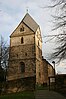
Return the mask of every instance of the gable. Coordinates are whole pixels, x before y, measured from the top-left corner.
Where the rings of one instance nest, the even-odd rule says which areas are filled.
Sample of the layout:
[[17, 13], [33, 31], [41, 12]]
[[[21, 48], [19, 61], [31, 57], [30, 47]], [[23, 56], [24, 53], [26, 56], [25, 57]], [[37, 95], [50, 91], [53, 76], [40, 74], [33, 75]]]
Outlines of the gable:
[[[31, 34], [31, 32], [34, 33], [35, 33], [37, 29], [39, 26], [29, 14], [27, 13], [21, 22], [14, 31], [11, 35], [10, 37], [15, 36], [19, 36], [28, 34], [30, 32]], [[23, 28], [23, 32], [22, 30]]]
[[[34, 33], [31, 29], [22, 22], [21, 22], [11, 35], [10, 37], [21, 36]], [[23, 30], [22, 31], [22, 29], [23, 29]]]

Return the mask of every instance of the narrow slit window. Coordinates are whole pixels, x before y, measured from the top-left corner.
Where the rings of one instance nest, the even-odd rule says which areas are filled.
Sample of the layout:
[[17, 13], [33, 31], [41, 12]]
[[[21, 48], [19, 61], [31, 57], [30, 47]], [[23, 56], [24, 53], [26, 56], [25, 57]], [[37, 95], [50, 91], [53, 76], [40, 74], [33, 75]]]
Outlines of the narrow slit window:
[[39, 45], [39, 40], [38, 42], [38, 47]]
[[22, 36], [21, 40], [21, 44], [24, 43], [23, 38]]

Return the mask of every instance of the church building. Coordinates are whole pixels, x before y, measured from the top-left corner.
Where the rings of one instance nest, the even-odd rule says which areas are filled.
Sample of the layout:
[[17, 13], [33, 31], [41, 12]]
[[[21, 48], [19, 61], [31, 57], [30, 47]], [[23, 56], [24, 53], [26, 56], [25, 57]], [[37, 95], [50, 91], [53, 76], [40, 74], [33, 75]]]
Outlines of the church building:
[[[9, 57], [9, 64], [7, 72], [7, 88], [9, 92], [17, 92], [25, 90], [30, 90], [34, 88], [35, 86], [35, 84], [40, 84], [44, 83], [44, 72], [42, 72], [43, 64], [44, 66], [43, 62], [44, 64], [42, 57], [42, 42], [41, 31], [39, 26], [29, 14], [27, 13], [24, 17], [20, 23], [10, 36], [10, 42]], [[46, 72], [47, 76], [46, 79], [48, 79], [48, 71]], [[48, 70], [48, 65], [46, 67]]]

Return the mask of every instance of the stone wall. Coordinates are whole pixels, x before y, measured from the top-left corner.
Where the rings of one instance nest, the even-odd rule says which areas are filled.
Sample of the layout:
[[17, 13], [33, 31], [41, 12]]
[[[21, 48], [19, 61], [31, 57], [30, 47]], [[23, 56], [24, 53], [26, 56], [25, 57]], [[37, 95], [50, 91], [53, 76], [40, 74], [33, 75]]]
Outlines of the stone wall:
[[41, 84], [47, 84], [48, 76], [48, 64], [46, 60], [44, 59], [42, 59], [42, 63], [41, 74]]
[[41, 84], [41, 75], [42, 63], [42, 41], [40, 28], [38, 28], [35, 35], [35, 44], [36, 56], [36, 84]]
[[[23, 22], [19, 24], [15, 31], [11, 34], [10, 39], [10, 44], [9, 59], [9, 67], [7, 73], [7, 80], [10, 80], [13, 79], [11, 80], [15, 79], [27, 77], [34, 76], [36, 72], [36, 64], [35, 55], [36, 57], [35, 50], [35, 39], [34, 32], [29, 28], [23, 23]], [[25, 72], [23, 73], [21, 73], [20, 63], [23, 62], [25, 65]], [[23, 25], [24, 29], [24, 31], [20, 31], [20, 29]], [[21, 38], [23, 38], [23, 42], [21, 44]]]
[[27, 90], [27, 91], [31, 91], [35, 89], [35, 83], [36, 79], [35, 81], [35, 76], [31, 77], [28, 77], [15, 80], [10, 80], [6, 82], [6, 92], [8, 93], [12, 93], [19, 92]]

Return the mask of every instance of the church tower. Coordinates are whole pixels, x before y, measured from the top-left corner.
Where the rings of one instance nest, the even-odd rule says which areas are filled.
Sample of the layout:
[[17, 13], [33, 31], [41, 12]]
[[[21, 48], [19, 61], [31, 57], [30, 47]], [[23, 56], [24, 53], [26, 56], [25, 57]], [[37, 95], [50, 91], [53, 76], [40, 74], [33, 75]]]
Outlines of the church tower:
[[39, 26], [29, 14], [27, 13], [24, 17], [20, 23], [10, 36], [10, 43], [9, 58], [9, 64], [7, 72], [7, 77], [8, 87], [9, 91], [17, 92], [18, 91], [24, 90], [28, 88], [29, 88], [29, 84], [31, 89], [32, 85], [33, 87], [35, 83], [40, 83], [41, 72], [40, 72], [42, 60], [42, 41], [40, 28]]

